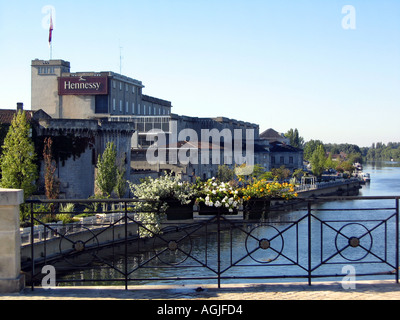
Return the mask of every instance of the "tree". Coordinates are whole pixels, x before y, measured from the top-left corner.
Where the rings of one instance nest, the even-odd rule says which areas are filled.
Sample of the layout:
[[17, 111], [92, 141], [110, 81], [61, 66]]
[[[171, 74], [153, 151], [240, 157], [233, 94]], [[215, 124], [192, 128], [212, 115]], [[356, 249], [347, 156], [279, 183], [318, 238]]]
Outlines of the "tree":
[[317, 147], [312, 154], [310, 161], [312, 169], [313, 174], [319, 178], [322, 174], [325, 168], [326, 160], [325, 151], [323, 145], [318, 145]]
[[19, 111], [14, 117], [3, 144], [3, 153], [0, 159], [0, 167], [2, 172], [2, 176], [0, 185], [4, 188], [8, 188], [23, 189], [25, 199], [29, 197], [36, 190], [36, 186], [35, 182], [38, 177], [38, 169], [35, 161], [36, 157], [34, 145], [30, 138], [30, 126], [27, 121], [25, 112]]
[[318, 146], [322, 145], [323, 147], [323, 142], [319, 140], [311, 140], [307, 142], [304, 147], [304, 153], [303, 155], [305, 160], [310, 160], [314, 151], [316, 150]]
[[234, 170], [230, 168], [226, 165], [220, 165], [218, 166], [217, 179], [223, 182], [228, 182], [234, 179]]
[[45, 138], [44, 143], [43, 156], [45, 168], [44, 166], [45, 175], [44, 173], [45, 183], [45, 194], [48, 199], [56, 199], [59, 197], [60, 189], [60, 182], [58, 178], [55, 174], [56, 169], [55, 162], [52, 155], [52, 144], [53, 142], [51, 138]]
[[95, 183], [101, 193], [106, 196], [110, 196], [116, 185], [117, 181], [117, 171], [118, 173], [116, 162], [116, 158], [117, 154], [115, 144], [112, 142], [108, 142], [102, 156], [99, 154], [97, 165], [97, 174]]
[[295, 129], [290, 129], [285, 135], [290, 141], [290, 145], [297, 148], [303, 148], [304, 142], [304, 138], [300, 136], [299, 135], [298, 129], [297, 128]]
[[125, 163], [125, 157], [120, 157], [119, 162], [119, 164], [117, 170], [117, 176], [115, 188], [115, 192], [118, 197], [118, 198], [122, 198], [125, 194], [127, 190], [127, 180], [125, 174], [126, 174]]
[[271, 170], [273, 177], [277, 179], [279, 181], [283, 181], [287, 179], [291, 175], [291, 171], [284, 166], [279, 167], [281, 168], [272, 168]]

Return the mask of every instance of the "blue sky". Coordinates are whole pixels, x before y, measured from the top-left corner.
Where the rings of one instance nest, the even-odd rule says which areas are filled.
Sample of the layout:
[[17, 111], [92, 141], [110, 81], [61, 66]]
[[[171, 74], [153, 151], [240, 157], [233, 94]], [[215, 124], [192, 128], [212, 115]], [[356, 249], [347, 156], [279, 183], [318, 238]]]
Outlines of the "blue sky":
[[[400, 1], [396, 0], [246, 0], [212, 0], [82, 1], [10, 1], [0, 0], [0, 66], [3, 75], [0, 88], [0, 108], [12, 108], [21, 100], [30, 109], [30, 61], [36, 58], [49, 59], [49, 53], [45, 6], [50, 5], [55, 8], [53, 43], [53, 58], [71, 61], [71, 71], [120, 71], [120, 47], [122, 47], [122, 73], [143, 82], [146, 87], [143, 93], [173, 102], [173, 113], [203, 117], [222, 116], [257, 123], [261, 131], [272, 128], [282, 133], [296, 127], [305, 140], [318, 139], [326, 143], [352, 143], [368, 147], [374, 142], [400, 141]], [[341, 21], [349, 16], [341, 10], [346, 4], [355, 8], [355, 29], [344, 29]]]

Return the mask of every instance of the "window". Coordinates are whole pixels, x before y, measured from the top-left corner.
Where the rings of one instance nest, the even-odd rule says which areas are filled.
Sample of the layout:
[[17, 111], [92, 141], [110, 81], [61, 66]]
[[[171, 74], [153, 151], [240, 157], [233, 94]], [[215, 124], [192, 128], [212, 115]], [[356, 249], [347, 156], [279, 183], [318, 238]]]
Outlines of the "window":
[[289, 164], [293, 164], [294, 162], [293, 156], [290, 156], [289, 159]]
[[144, 104], [143, 111], [144, 113], [142, 114], [146, 115], [146, 106]]
[[135, 112], [135, 105], [136, 104], [132, 103], [132, 114], [136, 113]]
[[114, 97], [113, 99], [113, 109], [115, 112], [116, 108], [116, 101]]
[[122, 108], [123, 104], [122, 100], [120, 100], [120, 112], [122, 112]]
[[119, 85], [120, 90], [122, 90], [122, 82], [120, 82]]
[[271, 163], [274, 164], [275, 164], [275, 156], [271, 156]]
[[114, 88], [116, 88], [116, 81], [114, 80], [112, 81], [113, 87]]
[[125, 86], [126, 91], [127, 93], [129, 89], [129, 85], [127, 83]]
[[132, 91], [133, 95], [135, 92], [135, 88], [136, 87], [132, 86]]
[[38, 72], [38, 74], [55, 74], [55, 67], [39, 67]]
[[138, 108], [137, 112], [139, 115], [141, 111], [140, 110], [140, 104], [138, 104]]
[[126, 113], [130, 112], [129, 111], [129, 102], [126, 102]]
[[280, 164], [284, 164], [284, 158], [282, 155], [280, 158]]

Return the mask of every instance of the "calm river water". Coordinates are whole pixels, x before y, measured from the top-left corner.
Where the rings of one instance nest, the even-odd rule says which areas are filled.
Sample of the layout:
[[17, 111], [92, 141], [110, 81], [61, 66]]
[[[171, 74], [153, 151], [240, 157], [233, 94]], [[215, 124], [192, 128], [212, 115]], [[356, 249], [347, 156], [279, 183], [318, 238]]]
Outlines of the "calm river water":
[[[313, 206], [313, 215], [311, 227], [311, 263], [313, 275], [321, 276], [321, 280], [334, 279], [324, 275], [346, 275], [350, 270], [360, 274], [375, 272], [390, 272], [395, 264], [395, 220], [393, 216], [395, 204], [394, 200], [364, 200], [362, 201], [334, 201]], [[268, 221], [254, 225], [243, 223], [236, 228], [224, 231], [221, 235], [222, 246], [220, 251], [221, 261], [222, 283], [258, 282], [277, 281], [303, 281], [309, 263], [308, 254], [308, 223], [305, 210], [300, 209], [272, 215]], [[162, 254], [160, 250], [140, 254], [134, 253], [130, 256], [128, 270], [132, 271], [130, 277], [136, 279], [129, 284], [216, 283], [216, 279], [207, 279], [207, 277], [215, 277], [218, 270], [217, 259], [216, 234], [189, 236], [184, 232], [175, 239], [186, 239], [179, 242], [179, 248], [190, 256], [178, 251], [165, 250]], [[371, 182], [364, 185], [360, 191], [360, 196], [400, 196], [400, 163], [386, 162], [364, 165], [364, 171], [371, 174]], [[63, 279], [108, 279], [123, 278], [122, 274], [104, 265], [99, 265], [64, 275]], [[112, 263], [115, 267], [124, 270], [124, 258], [116, 258]], [[169, 277], [204, 278], [200, 280], [177, 280], [164, 279]], [[349, 238], [358, 238], [359, 246], [349, 246]], [[261, 250], [261, 242], [268, 247]], [[258, 277], [268, 276], [267, 280]], [[105, 284], [118, 284], [113, 281]], [[141, 264], [144, 268], [136, 269]], [[155, 252], [160, 254], [155, 258]], [[289, 279], [285, 276], [294, 276]], [[372, 208], [381, 210], [368, 210]], [[385, 278], [390, 276], [379, 276]]]

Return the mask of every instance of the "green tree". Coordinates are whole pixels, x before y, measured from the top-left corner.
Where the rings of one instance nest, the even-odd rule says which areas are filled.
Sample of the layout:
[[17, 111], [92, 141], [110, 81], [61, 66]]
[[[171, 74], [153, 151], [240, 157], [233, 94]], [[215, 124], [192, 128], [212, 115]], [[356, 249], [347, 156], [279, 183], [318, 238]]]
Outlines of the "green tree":
[[3, 153], [0, 159], [0, 167], [2, 172], [1, 187], [6, 188], [23, 189], [25, 199], [29, 197], [36, 190], [36, 186], [35, 182], [38, 177], [38, 169], [35, 162], [36, 156], [33, 142], [30, 138], [30, 126], [27, 121], [25, 112], [19, 111], [14, 117], [3, 144]]
[[272, 174], [274, 178], [275, 178], [279, 181], [282, 181], [287, 179], [291, 175], [291, 171], [284, 166], [279, 167], [281, 168], [272, 168], [271, 171]]
[[231, 181], [234, 177], [234, 170], [230, 168], [226, 165], [220, 165], [218, 166], [217, 179], [223, 182], [227, 182]]
[[323, 142], [319, 140], [311, 140], [307, 142], [304, 147], [304, 151], [303, 155], [304, 159], [310, 161], [311, 158], [315, 150], [321, 145], [323, 146]]
[[125, 161], [125, 157], [120, 157], [119, 160], [119, 164], [117, 168], [117, 176], [115, 188], [115, 192], [118, 197], [118, 198], [122, 198], [125, 194], [127, 190], [127, 181], [126, 176]]
[[300, 136], [297, 128], [293, 129], [290, 129], [285, 135], [290, 141], [290, 145], [297, 148], [303, 148], [304, 144], [304, 138]]
[[313, 174], [318, 177], [320, 177], [325, 169], [326, 161], [325, 151], [323, 145], [318, 145], [317, 147], [312, 154], [310, 161]]
[[118, 168], [117, 170], [116, 160], [117, 154], [115, 144], [112, 142], [108, 142], [102, 156], [99, 154], [97, 165], [97, 174], [95, 183], [97, 187], [102, 194], [100, 195], [110, 196], [115, 187], [117, 183], [117, 176]]

